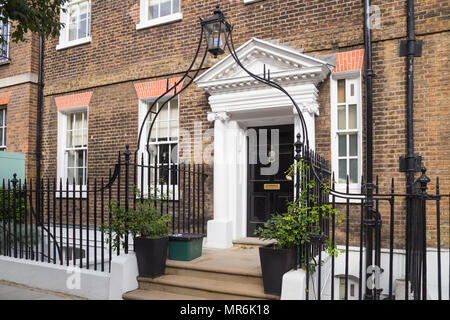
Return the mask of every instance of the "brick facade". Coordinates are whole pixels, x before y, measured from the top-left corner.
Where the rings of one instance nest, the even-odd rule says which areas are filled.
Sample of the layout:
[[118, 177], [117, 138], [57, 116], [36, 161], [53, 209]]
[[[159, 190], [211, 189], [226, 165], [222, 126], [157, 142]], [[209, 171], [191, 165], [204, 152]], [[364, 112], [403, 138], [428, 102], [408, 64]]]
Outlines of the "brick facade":
[[10, 42], [9, 53], [10, 60], [6, 62], [0, 63], [0, 107], [7, 107], [7, 138], [6, 151], [22, 153], [26, 154], [26, 175], [31, 178], [35, 176], [35, 151], [36, 131], [37, 85], [36, 85], [38, 65], [38, 37], [30, 34], [26, 37], [28, 42], [18, 43]]
[[[51, 39], [46, 43], [45, 60], [45, 105], [43, 115], [43, 177], [54, 177], [56, 172], [57, 136], [57, 102], [73, 95], [92, 93], [89, 105], [89, 177], [101, 177], [106, 175], [127, 142], [131, 150], [135, 150], [138, 131], [138, 100], [148, 83], [156, 81], [164, 86], [166, 78], [177, 78], [188, 67], [195, 52], [200, 33], [198, 17], [208, 17], [216, 3], [204, 0], [181, 0], [182, 21], [136, 30], [139, 17], [139, 0], [92, 1], [91, 43], [56, 51], [57, 39]], [[363, 43], [363, 5], [360, 0], [338, 1], [265, 0], [246, 5], [240, 0], [230, 0], [221, 2], [222, 9], [234, 26], [234, 40], [237, 47], [253, 37], [277, 40], [284, 44], [304, 49], [305, 53], [318, 55], [337, 54], [337, 71], [344, 71], [342, 63], [348, 58], [346, 52], [353, 51], [358, 54], [357, 65], [349, 68], [360, 68]], [[448, 101], [449, 81], [449, 21], [450, 3], [438, 0], [416, 0], [416, 31], [419, 39], [424, 41], [423, 56], [416, 59], [415, 74], [415, 119], [416, 153], [422, 155], [430, 178], [440, 177], [441, 193], [450, 193], [450, 109]], [[389, 191], [392, 176], [396, 179], [395, 191], [404, 192], [405, 174], [399, 172], [399, 157], [406, 153], [405, 70], [405, 58], [399, 57], [399, 42], [406, 37], [406, 2], [401, 0], [389, 1], [371, 1], [381, 10], [380, 27], [373, 30], [374, 72], [374, 174], [379, 175], [380, 190]], [[210, 110], [206, 94], [194, 84], [180, 96], [180, 126], [194, 133], [193, 123], [201, 120], [203, 132], [213, 127], [206, 117]], [[320, 116], [316, 118], [316, 149], [330, 161], [330, 79], [319, 86]], [[205, 69], [220, 61], [208, 56]], [[212, 181], [211, 177], [208, 208], [212, 210]], [[401, 215], [396, 232], [403, 233]], [[448, 211], [448, 203], [442, 203], [441, 213]], [[442, 231], [447, 242], [449, 237], [447, 229]], [[447, 212], [440, 218], [448, 222]], [[429, 190], [434, 191], [434, 181]], [[430, 229], [435, 228], [430, 220]]]

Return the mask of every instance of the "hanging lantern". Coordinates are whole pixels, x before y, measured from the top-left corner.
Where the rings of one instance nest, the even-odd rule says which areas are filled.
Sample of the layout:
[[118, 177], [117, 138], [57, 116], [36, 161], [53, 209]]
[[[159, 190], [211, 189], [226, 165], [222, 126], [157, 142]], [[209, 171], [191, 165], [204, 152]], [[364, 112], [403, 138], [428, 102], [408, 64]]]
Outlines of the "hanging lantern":
[[216, 57], [221, 54], [225, 53], [225, 49], [228, 36], [231, 31], [231, 25], [227, 22], [225, 17], [223, 13], [218, 6], [217, 6], [212, 17], [206, 19], [201, 21], [201, 25], [207, 41], [207, 50], [211, 53]]

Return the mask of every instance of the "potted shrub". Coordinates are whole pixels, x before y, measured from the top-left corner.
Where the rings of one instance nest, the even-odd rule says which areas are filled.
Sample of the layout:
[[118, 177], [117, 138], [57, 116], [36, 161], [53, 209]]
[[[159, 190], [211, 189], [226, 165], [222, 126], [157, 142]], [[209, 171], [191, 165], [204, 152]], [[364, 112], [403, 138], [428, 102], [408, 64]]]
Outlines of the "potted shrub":
[[124, 247], [124, 239], [130, 234], [134, 237], [134, 245], [138, 267], [139, 276], [154, 278], [164, 274], [168, 248], [168, 242], [169, 224], [171, 220], [170, 215], [160, 213], [155, 204], [162, 200], [150, 197], [147, 199], [140, 199], [136, 201], [135, 209], [129, 209], [128, 212], [114, 201], [111, 202], [112, 220], [110, 226], [102, 226], [103, 230], [111, 232], [113, 236], [113, 247], [117, 248], [122, 244]]
[[[304, 247], [319, 239], [325, 251], [326, 249], [329, 255], [337, 255], [336, 246], [324, 233], [320, 228], [319, 219], [325, 220], [338, 213], [331, 205], [326, 204], [320, 205], [314, 195], [307, 190], [315, 187], [315, 181], [308, 181], [305, 187], [303, 187], [298, 198], [288, 203], [287, 212], [282, 214], [276, 213], [265, 223], [264, 228], [258, 228], [255, 233], [260, 239], [269, 240], [277, 240], [274, 244], [267, 245], [259, 248], [264, 288], [265, 294], [281, 295], [282, 278], [285, 273], [297, 266], [299, 262], [306, 266], [305, 256], [299, 257], [303, 261], [299, 261], [298, 254], [300, 247]], [[298, 163], [291, 166], [287, 173], [287, 177], [293, 177], [296, 167], [298, 172], [304, 172], [309, 170], [309, 166], [303, 161], [299, 161]], [[313, 272], [315, 267], [314, 257], [310, 257], [310, 271]], [[328, 186], [325, 185], [321, 186], [326, 195], [329, 191]]]

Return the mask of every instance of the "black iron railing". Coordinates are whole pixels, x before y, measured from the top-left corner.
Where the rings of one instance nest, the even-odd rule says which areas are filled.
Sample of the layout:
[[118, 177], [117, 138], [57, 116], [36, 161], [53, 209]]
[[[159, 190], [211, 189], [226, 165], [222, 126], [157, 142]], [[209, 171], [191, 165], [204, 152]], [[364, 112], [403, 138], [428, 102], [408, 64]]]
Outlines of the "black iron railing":
[[[430, 182], [423, 167], [421, 176], [417, 179], [413, 194], [395, 193], [396, 182], [394, 178], [389, 181], [381, 181], [376, 177], [374, 187], [373, 203], [374, 213], [373, 219], [368, 220], [366, 215], [367, 201], [364, 177], [360, 193], [350, 193], [349, 177], [338, 189], [323, 159], [311, 152], [303, 160], [308, 162], [310, 168], [298, 176], [299, 188], [307, 188], [308, 182], [315, 181], [315, 187], [307, 191], [314, 194], [318, 205], [329, 204], [340, 213], [320, 223], [321, 236], [312, 236], [309, 245], [301, 247], [302, 265], [309, 280], [306, 284], [306, 299], [350, 299], [361, 300], [369, 296], [373, 299], [408, 299], [425, 300], [429, 298], [441, 300], [445, 296], [450, 297], [449, 279], [450, 271], [448, 257], [450, 253], [448, 239], [444, 236], [449, 233], [450, 225], [441, 211], [442, 204], [450, 209], [450, 195], [440, 194], [439, 178], [436, 179], [435, 194], [427, 194], [427, 186]], [[337, 244], [339, 251], [338, 256], [329, 256], [323, 250], [324, 237]], [[366, 263], [368, 253], [367, 240], [373, 243], [370, 264]], [[408, 200], [413, 203], [413, 214], [406, 214], [406, 205]], [[330, 183], [330, 189], [328, 193], [319, 187], [319, 183]], [[367, 238], [368, 231], [372, 238]], [[387, 187], [387, 192], [382, 192]]]
[[[178, 166], [134, 164], [127, 155], [123, 162], [120, 155], [114, 171], [110, 171], [108, 179], [89, 179], [85, 185], [76, 185], [76, 181], [49, 179], [42, 179], [37, 183], [30, 179], [25, 181], [19, 180], [15, 176], [8, 181], [3, 180], [0, 191], [0, 255], [49, 263], [83, 268], [101, 271], [110, 271], [112, 257], [120, 254], [122, 249], [113, 250], [110, 239], [114, 235], [100, 231], [102, 225], [108, 225], [112, 220], [111, 204], [113, 200], [126, 209], [132, 209], [139, 200], [148, 196], [147, 192], [154, 192], [153, 196], [161, 199], [154, 204], [162, 214], [169, 214], [173, 217], [169, 229], [174, 233], [186, 232], [195, 233], [205, 233], [205, 224], [207, 220], [205, 205], [205, 180], [207, 176], [205, 165], [187, 164], [178, 164]], [[147, 180], [144, 184], [143, 174], [154, 175], [162, 179]], [[168, 185], [163, 178], [172, 175], [172, 184]], [[125, 252], [132, 248], [131, 237]]]

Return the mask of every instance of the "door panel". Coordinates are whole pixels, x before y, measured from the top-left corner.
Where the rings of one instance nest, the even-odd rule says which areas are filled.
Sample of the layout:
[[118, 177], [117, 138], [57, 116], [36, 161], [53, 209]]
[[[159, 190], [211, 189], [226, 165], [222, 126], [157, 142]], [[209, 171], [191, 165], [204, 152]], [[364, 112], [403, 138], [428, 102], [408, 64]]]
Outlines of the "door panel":
[[[287, 210], [287, 201], [291, 201], [293, 196], [293, 181], [286, 178], [286, 172], [293, 161], [293, 155], [294, 129], [293, 125], [278, 126], [251, 128], [257, 131], [257, 164], [248, 164], [248, 181], [247, 232], [247, 236], [254, 236], [254, 232], [258, 227], [262, 227], [273, 213], [285, 213]], [[271, 130], [279, 130], [279, 137], [278, 152], [272, 160], [272, 165], [278, 165], [278, 170], [270, 175], [265, 175], [261, 173], [261, 169], [270, 167], [270, 163], [266, 165], [262, 164], [259, 153], [265, 150], [270, 156], [271, 147], [272, 143], [271, 138]], [[260, 136], [260, 130], [267, 130], [267, 141], [266, 145], [261, 145]]]

